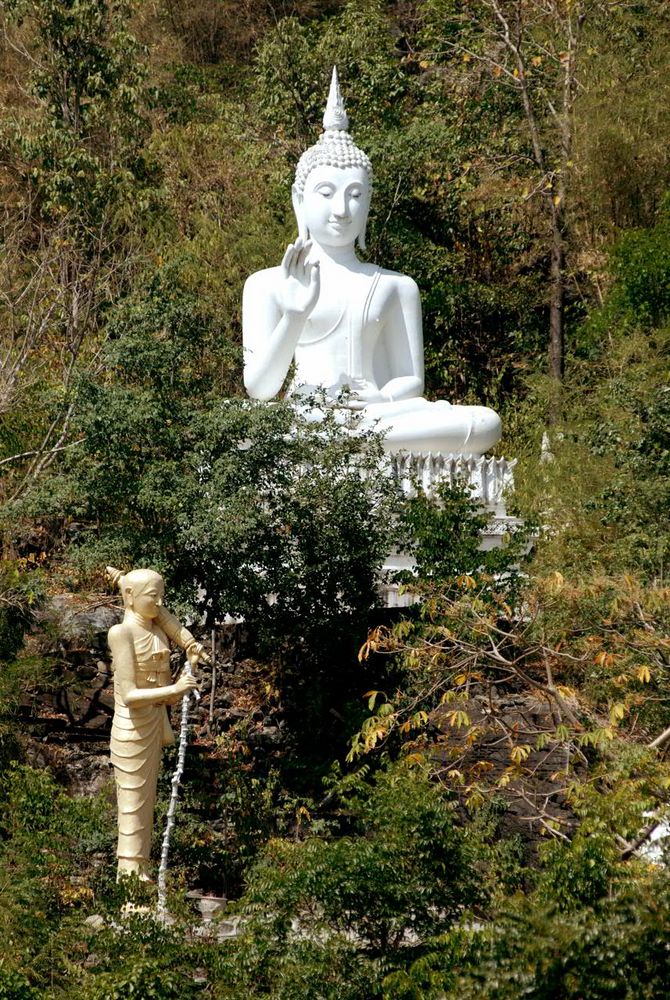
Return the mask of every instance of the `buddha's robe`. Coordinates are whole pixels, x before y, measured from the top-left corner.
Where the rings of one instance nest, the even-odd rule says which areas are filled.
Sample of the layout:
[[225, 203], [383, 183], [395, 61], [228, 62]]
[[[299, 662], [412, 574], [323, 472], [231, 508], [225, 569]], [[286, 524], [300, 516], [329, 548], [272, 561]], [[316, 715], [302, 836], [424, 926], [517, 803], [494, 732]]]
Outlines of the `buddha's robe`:
[[[420, 394], [423, 383], [423, 364], [418, 374], [410, 332], [394, 323], [389, 329], [387, 312], [393, 302], [393, 286], [403, 277], [371, 265], [363, 271], [351, 274], [348, 284], [341, 297], [336, 320], [325, 328], [318, 315], [318, 309], [307, 319], [295, 351], [295, 371], [289, 390], [289, 395], [308, 396], [321, 387], [333, 401], [346, 385], [355, 390], [358, 383], [372, 385], [386, 395], [398, 385], [402, 395], [367, 404], [361, 411], [361, 429], [375, 430], [384, 436], [384, 445], [389, 451], [408, 450], [482, 454], [499, 440], [502, 426], [498, 415], [488, 407], [472, 405], [455, 405], [443, 400], [431, 402]], [[318, 410], [311, 410], [312, 419], [319, 419]]]

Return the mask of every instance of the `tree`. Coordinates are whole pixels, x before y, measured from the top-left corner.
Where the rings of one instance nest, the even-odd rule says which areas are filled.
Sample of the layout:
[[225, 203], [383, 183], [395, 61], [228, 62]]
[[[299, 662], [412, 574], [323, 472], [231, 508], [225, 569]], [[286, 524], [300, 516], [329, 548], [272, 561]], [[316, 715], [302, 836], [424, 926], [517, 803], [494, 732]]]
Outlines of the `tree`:
[[356, 620], [360, 622], [375, 601], [376, 573], [390, 547], [394, 530], [395, 486], [390, 476], [378, 474], [382, 453], [379, 438], [341, 427], [330, 410], [322, 422], [311, 423], [288, 403], [263, 404], [219, 397], [218, 381], [230, 360], [230, 347], [221, 341], [218, 325], [174, 265], [157, 273], [141, 294], [120, 303], [109, 323], [109, 340], [101, 354], [103, 372], [79, 377], [73, 422], [79, 445], [64, 455], [57, 470], [5, 510], [20, 545], [22, 524], [42, 523], [50, 533], [50, 546], [91, 581], [107, 563], [122, 567], [147, 563], [166, 575], [171, 603], [204, 616], [210, 625], [228, 615], [244, 615], [271, 649], [293, 642], [313, 650], [324, 648]]
[[245, 933], [221, 959], [219, 988], [236, 987], [235, 997], [263, 995], [307, 1000], [315, 995], [331, 998], [382, 997], [382, 974], [407, 966], [424, 948], [424, 942], [450, 929], [470, 908], [486, 905], [491, 886], [492, 856], [481, 830], [462, 830], [451, 797], [430, 783], [419, 769], [405, 764], [381, 770], [371, 779], [364, 770], [335, 781], [328, 798], [338, 806], [334, 829], [320, 836], [307, 830], [304, 839], [271, 841], [250, 872], [242, 909], [245, 916]]
[[47, 468], [62, 448], [70, 444], [73, 407], [71, 391], [77, 367], [97, 366], [102, 317], [111, 300], [122, 292], [134, 267], [143, 225], [155, 204], [159, 173], [142, 146], [149, 126], [143, 114], [144, 49], [126, 28], [131, 6], [123, 0], [67, 0], [7, 0], [2, 5], [6, 62], [29, 84], [17, 95], [22, 111], [7, 118], [0, 133], [3, 156], [3, 183], [12, 193], [2, 224], [3, 260], [0, 282], [0, 340], [3, 358], [0, 392], [3, 462], [19, 473], [8, 488], [16, 495]]
[[580, 64], [584, 57], [586, 22], [616, 5], [603, 0], [478, 0], [474, 4], [436, 3], [437, 11], [445, 13], [444, 20], [450, 31], [440, 39], [442, 52], [460, 56], [466, 66], [473, 62], [484, 68], [498, 84], [511, 89], [521, 107], [528, 148], [526, 156], [534, 168], [534, 178], [524, 197], [542, 199], [549, 224], [550, 238], [549, 300], [549, 374], [558, 383], [563, 377], [565, 357], [565, 318], [566, 252], [568, 237], [575, 104], [578, 92]]

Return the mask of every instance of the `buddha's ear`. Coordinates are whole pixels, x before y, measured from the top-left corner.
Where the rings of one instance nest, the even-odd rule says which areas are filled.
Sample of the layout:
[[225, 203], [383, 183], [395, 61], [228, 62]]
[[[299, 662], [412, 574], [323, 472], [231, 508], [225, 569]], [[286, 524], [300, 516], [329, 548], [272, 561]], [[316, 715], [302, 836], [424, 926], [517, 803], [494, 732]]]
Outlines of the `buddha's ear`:
[[298, 228], [298, 235], [304, 240], [310, 239], [307, 227], [304, 221], [304, 215], [303, 211], [304, 199], [294, 183], [292, 187], [292, 202]]
[[361, 250], [366, 250], [366, 234], [368, 217], [369, 207], [368, 205], [368, 212], [366, 212], [364, 221], [360, 231], [358, 235], [357, 240], [359, 246]]

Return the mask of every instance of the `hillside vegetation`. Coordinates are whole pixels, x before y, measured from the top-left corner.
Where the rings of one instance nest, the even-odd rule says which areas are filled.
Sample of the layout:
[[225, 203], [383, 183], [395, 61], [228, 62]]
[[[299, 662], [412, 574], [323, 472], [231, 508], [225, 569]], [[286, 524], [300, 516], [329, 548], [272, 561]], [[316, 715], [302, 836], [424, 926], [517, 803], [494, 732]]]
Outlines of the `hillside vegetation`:
[[[0, 998], [250, 998], [356, 1000], [662, 1000], [670, 980], [668, 869], [643, 854], [659, 825], [670, 818], [670, 15], [665, 0], [332, 0], [136, 0], [1, 0], [0, 5], [0, 472]], [[286, 404], [250, 405], [242, 387], [241, 292], [247, 274], [280, 261], [294, 230], [289, 191], [297, 158], [317, 137], [332, 64], [337, 64], [354, 137], [375, 165], [366, 256], [417, 279], [423, 299], [428, 397], [495, 406], [505, 428], [498, 454], [519, 459], [511, 508], [526, 528], [495, 553], [477, 553], [483, 517], [463, 489], [403, 503], [390, 483], [359, 472], [378, 467], [380, 441], [298, 422]], [[112, 603], [101, 572], [106, 565], [150, 565], [165, 575], [170, 605], [206, 635], [228, 615], [244, 618], [247, 644], [237, 722], [198, 727], [198, 758], [188, 772], [171, 871], [172, 928], [140, 914], [117, 924], [123, 900], [145, 901], [141, 885], [116, 885], [111, 790], [77, 797], [40, 755], [28, 707], [83, 685], [52, 612], [56, 594], [85, 604]], [[400, 538], [416, 552], [421, 603], [391, 618], [374, 606], [377, 567]], [[244, 933], [224, 942], [192, 935], [186, 891], [194, 886], [227, 894]], [[279, 742], [263, 755], [253, 750], [255, 712], [281, 719]]]

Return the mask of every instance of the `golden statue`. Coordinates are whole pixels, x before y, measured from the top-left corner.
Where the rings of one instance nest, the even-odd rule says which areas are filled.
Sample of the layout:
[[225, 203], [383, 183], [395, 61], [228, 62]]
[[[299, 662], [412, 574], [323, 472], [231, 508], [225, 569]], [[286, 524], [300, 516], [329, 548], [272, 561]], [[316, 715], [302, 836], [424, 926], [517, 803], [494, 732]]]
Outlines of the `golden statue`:
[[141, 880], [149, 880], [148, 870], [161, 748], [175, 742], [166, 706], [179, 702], [185, 693], [197, 687], [197, 680], [186, 671], [172, 684], [170, 669], [170, 639], [184, 649], [192, 667], [199, 661], [210, 662], [202, 646], [163, 606], [164, 582], [160, 574], [148, 569], [136, 569], [126, 574], [107, 566], [107, 576], [121, 591], [125, 610], [123, 620], [109, 630], [108, 641], [112, 656], [115, 707], [111, 735], [111, 760], [115, 772], [118, 812], [118, 876], [136, 873]]

